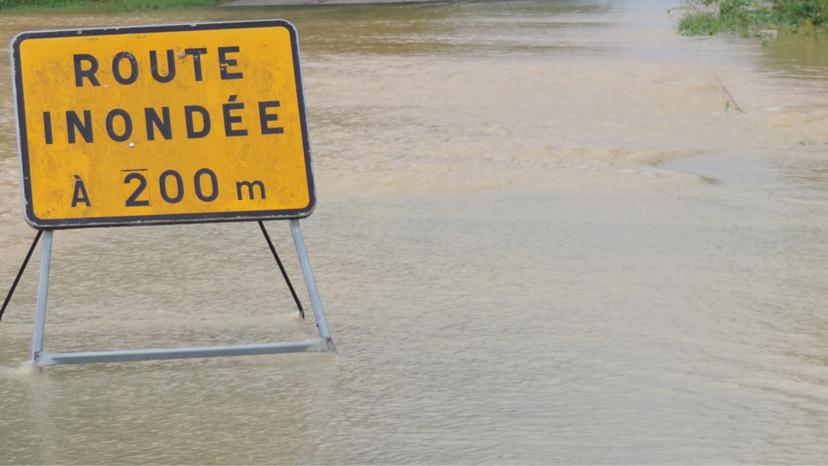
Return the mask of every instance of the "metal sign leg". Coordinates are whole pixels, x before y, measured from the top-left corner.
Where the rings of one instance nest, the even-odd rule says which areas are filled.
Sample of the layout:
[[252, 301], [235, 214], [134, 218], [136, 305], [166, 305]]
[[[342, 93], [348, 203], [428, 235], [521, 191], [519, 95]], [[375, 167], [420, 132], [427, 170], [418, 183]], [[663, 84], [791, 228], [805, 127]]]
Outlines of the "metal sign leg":
[[263, 221], [257, 221], [275, 260], [295, 302], [300, 316], [304, 321], [305, 317], [305, 312], [300, 300], [293, 286], [281, 261], [274, 245], [268, 233]]
[[298, 220], [290, 220], [290, 227], [300, 265], [302, 270], [305, 282], [309, 295], [320, 336], [324, 339], [333, 350], [333, 342], [327, 324], [324, 312], [307, 252]]
[[43, 232], [44, 231], [39, 229], [27, 253], [10, 288], [5, 300], [0, 308], [0, 320], [1, 320], [8, 305], [24, 272], [33, 253], [35, 248], [36, 247]]
[[42, 245], [40, 265], [39, 282], [37, 294], [37, 307], [35, 319], [34, 333], [32, 343], [32, 352], [31, 357], [36, 363], [43, 349], [43, 345], [45, 328], [49, 280], [52, 246], [53, 230], [45, 230], [42, 237]]

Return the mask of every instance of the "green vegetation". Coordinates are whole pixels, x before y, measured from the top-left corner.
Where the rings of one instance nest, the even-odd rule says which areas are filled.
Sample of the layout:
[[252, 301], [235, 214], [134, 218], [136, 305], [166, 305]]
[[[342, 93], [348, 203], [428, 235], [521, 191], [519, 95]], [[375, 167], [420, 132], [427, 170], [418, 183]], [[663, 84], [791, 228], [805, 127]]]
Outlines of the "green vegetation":
[[704, 11], [700, 11], [685, 15], [680, 21], [678, 27], [681, 34], [694, 36], [705, 35], [713, 35], [719, 32], [720, 28], [720, 24], [719, 15], [711, 12]]
[[11, 11], [18, 10], [22, 11], [39, 10], [60, 9], [106, 11], [135, 11], [168, 8], [177, 8], [195, 6], [216, 5], [222, 0], [0, 0], [0, 11]]
[[828, 27], [828, 0], [687, 0], [685, 13], [678, 26], [679, 32], [685, 35], [711, 35], [721, 32], [735, 32], [745, 35], [757, 35], [763, 30], [778, 30], [796, 33], [802, 31], [818, 31]]

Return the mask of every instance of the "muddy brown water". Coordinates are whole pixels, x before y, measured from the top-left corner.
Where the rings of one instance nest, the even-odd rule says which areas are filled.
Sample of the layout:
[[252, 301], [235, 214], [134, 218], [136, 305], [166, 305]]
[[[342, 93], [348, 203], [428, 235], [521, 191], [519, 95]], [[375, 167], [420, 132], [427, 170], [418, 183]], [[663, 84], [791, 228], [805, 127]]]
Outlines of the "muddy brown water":
[[[0, 43], [23, 30], [281, 17], [293, 21], [299, 30], [319, 205], [304, 230], [339, 353], [53, 368], [40, 373], [27, 367], [38, 265], [34, 259], [0, 328], [0, 463], [828, 463], [828, 107], [825, 39], [783, 38], [763, 48], [757, 38], [680, 38], [663, 2], [517, 1], [332, 7], [218, 8], [123, 14], [2, 14]], [[69, 350], [257, 342], [313, 335], [313, 323], [298, 320], [255, 223], [61, 231], [56, 234], [46, 349]], [[6, 49], [0, 52], [0, 281], [9, 284], [34, 233], [23, 221]], [[300, 277], [285, 224], [270, 225], [292, 276]]]

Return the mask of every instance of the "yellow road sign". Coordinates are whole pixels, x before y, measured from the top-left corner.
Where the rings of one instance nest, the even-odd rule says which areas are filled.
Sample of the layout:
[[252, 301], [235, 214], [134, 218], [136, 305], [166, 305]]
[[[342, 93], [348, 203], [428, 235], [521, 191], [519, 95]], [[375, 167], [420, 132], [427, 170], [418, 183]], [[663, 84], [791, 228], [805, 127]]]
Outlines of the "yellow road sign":
[[296, 218], [309, 215], [315, 202], [295, 28], [283, 20], [33, 32], [19, 34], [12, 44], [26, 219], [35, 227], [48, 228], [157, 223]]

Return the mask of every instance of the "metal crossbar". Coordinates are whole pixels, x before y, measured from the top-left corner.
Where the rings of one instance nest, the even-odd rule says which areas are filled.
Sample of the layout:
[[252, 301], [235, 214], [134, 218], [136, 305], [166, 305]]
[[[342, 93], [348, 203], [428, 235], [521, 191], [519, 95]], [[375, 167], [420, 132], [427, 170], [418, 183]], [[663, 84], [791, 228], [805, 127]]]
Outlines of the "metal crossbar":
[[110, 362], [127, 362], [217, 357], [259, 355], [304, 352], [323, 352], [328, 350], [326, 341], [320, 338], [301, 341], [259, 344], [216, 346], [152, 349], [122, 350], [90, 352], [40, 352], [36, 360], [37, 365], [42, 367], [63, 364], [76, 364]]

